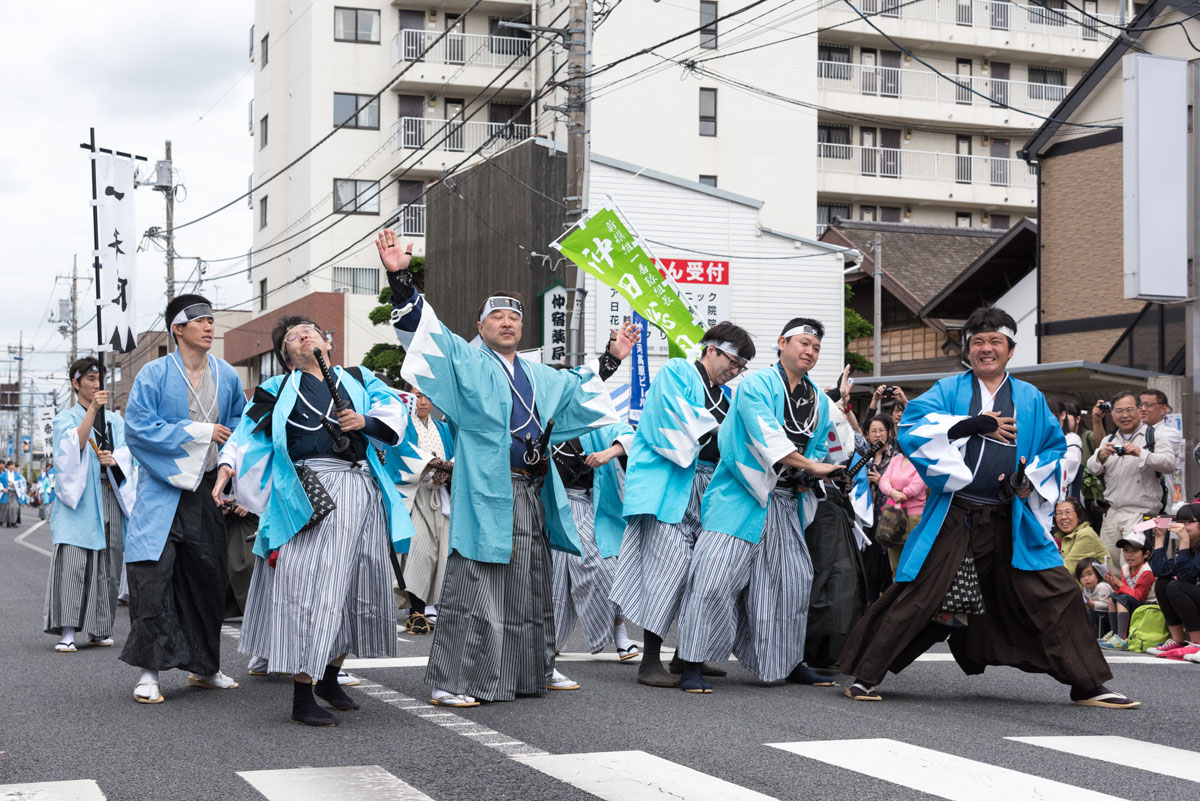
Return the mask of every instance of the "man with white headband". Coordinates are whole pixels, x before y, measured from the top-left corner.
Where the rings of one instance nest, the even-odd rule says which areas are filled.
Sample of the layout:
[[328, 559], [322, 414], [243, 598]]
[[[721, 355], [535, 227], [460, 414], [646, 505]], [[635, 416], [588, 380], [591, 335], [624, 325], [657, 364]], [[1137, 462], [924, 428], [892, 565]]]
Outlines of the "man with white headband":
[[881, 701], [877, 687], [889, 670], [897, 674], [935, 643], [949, 638], [950, 651], [965, 674], [981, 674], [990, 665], [1009, 665], [1027, 672], [1044, 672], [1070, 687], [1070, 700], [1085, 707], [1130, 708], [1140, 704], [1103, 686], [1113, 677], [1094, 637], [1075, 580], [1065, 567], [1049, 527], [1060, 490], [1060, 462], [1067, 446], [1060, 426], [1038, 389], [1009, 375], [1006, 368], [1015, 348], [1017, 325], [1009, 314], [992, 306], [973, 311], [962, 328], [970, 371], [942, 379], [906, 407], [899, 429], [898, 441], [929, 489], [922, 519], [908, 537], [900, 558], [895, 583], [868, 609], [843, 648], [838, 666], [856, 680], [844, 693], [854, 700]]
[[[804, 527], [816, 511], [816, 487], [838, 467], [825, 461], [832, 418], [831, 401], [808, 377], [819, 357], [825, 327], [811, 318], [795, 318], [784, 327], [778, 339], [779, 361], [750, 374], [737, 386], [728, 415], [718, 432], [720, 459], [701, 503], [701, 530], [694, 547], [679, 623], [680, 688], [689, 693], [712, 693], [701, 672], [704, 659], [725, 660], [732, 651], [743, 666], [765, 682], [781, 681], [797, 670], [808, 671], [802, 664], [814, 568], [804, 538]], [[804, 683], [826, 683], [806, 675]]]
[[52, 446], [58, 466], [57, 490], [62, 504], [50, 522], [54, 549], [46, 596], [45, 632], [59, 636], [56, 652], [74, 653], [76, 632], [87, 635], [86, 646], [110, 646], [123, 558], [123, 533], [135, 495], [135, 475], [131, 457], [124, 443], [124, 423], [118, 412], [105, 410], [103, 427], [99, 422], [99, 412], [107, 406], [108, 393], [101, 389], [99, 360], [90, 356], [73, 361], [68, 370], [78, 403], [54, 417]]
[[[266, 659], [272, 671], [293, 675], [291, 721], [320, 728], [339, 725], [339, 719], [316, 703], [318, 697], [338, 711], [358, 710], [358, 704], [339, 687], [338, 674], [348, 652], [364, 658], [395, 657], [397, 644], [389, 551], [405, 551], [413, 530], [409, 515], [380, 454], [398, 444], [409, 431], [409, 415], [397, 394], [365, 368], [332, 365], [332, 347], [319, 326], [305, 317], [286, 315], [278, 319], [271, 332], [275, 354], [290, 371], [260, 383], [238, 427], [221, 452], [219, 474], [211, 494], [218, 509], [230, 503], [221, 493], [232, 478], [235, 500], [262, 518], [255, 546], [256, 563], [247, 600], [239, 651]], [[335, 400], [349, 401], [348, 408], [338, 409]], [[322, 361], [337, 394], [328, 385]]]
[[174, 668], [188, 670], [190, 686], [218, 689], [236, 688], [238, 684], [220, 671], [220, 636], [227, 586], [227, 542], [223, 514], [210, 500], [216, 476], [218, 452], [240, 420], [245, 401], [242, 383], [231, 365], [210, 355], [214, 332], [214, 314], [208, 299], [191, 293], [169, 301], [164, 318], [178, 350], [143, 366], [134, 380], [126, 411], [126, 440], [139, 465], [139, 486], [125, 542], [131, 630], [120, 659], [142, 669], [133, 692], [136, 702], [153, 705], [164, 701], [159, 685], [159, 671]]
[[[669, 359], [659, 370], [648, 389], [642, 415], [629, 452], [623, 513], [628, 521], [618, 557], [612, 597], [626, 618], [644, 629], [644, 642], [637, 681], [648, 686], [675, 688], [682, 664], [676, 655], [667, 671], [661, 663], [661, 645], [680, 610], [694, 544], [700, 532], [700, 502], [720, 455], [717, 432], [730, 406], [724, 387], [744, 370], [757, 351], [748, 332], [727, 320], [709, 329], [702, 339], [700, 357], [695, 363], [683, 358]], [[705, 675], [725, 675], [722, 669], [709, 667]]]
[[551, 446], [618, 422], [614, 407], [603, 382], [631, 350], [638, 334], [635, 326], [623, 326], [599, 361], [582, 368], [560, 371], [516, 356], [523, 328], [523, 303], [514, 293], [495, 293], [480, 304], [477, 348], [445, 327], [410, 280], [411, 244], [402, 249], [393, 231], [383, 230], [375, 242], [392, 288], [392, 324], [406, 353], [402, 375], [444, 413], [454, 430], [456, 463], [451, 491], [450, 548], [426, 677], [435, 705], [462, 707], [478, 705], [479, 700], [510, 700], [519, 694], [543, 695], [549, 690], [574, 690], [580, 687], [554, 668], [555, 635], [551, 583], [551, 548], [583, 554], [561, 479], [550, 457]]

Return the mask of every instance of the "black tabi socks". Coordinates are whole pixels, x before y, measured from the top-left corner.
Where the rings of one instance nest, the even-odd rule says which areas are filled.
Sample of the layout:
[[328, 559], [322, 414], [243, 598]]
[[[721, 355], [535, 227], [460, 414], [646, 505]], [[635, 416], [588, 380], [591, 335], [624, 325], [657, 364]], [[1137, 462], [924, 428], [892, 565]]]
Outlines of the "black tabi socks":
[[315, 695], [328, 703], [339, 711], [349, 711], [359, 709], [359, 705], [342, 689], [338, 682], [338, 675], [340, 667], [328, 664], [321, 679], [315, 685]]
[[314, 697], [312, 685], [307, 682], [293, 681], [292, 721], [301, 724], [318, 727], [329, 727], [339, 725], [340, 721], [329, 712], [318, 705]]

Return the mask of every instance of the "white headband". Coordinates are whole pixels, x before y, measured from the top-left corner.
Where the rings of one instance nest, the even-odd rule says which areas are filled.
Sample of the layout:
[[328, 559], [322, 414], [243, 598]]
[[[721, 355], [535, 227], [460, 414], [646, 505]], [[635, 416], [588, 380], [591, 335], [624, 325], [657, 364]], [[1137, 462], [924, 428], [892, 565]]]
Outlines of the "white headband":
[[495, 311], [504, 310], [514, 310], [523, 320], [523, 308], [521, 302], [512, 297], [504, 296], [497, 296], [486, 299], [479, 318], [479, 322], [483, 322], [486, 317]]
[[712, 347], [721, 351], [738, 360], [742, 360], [742, 357], [733, 343], [726, 341], [708, 341], [700, 343], [706, 347]]
[[180, 311], [172, 321], [170, 325], [185, 325], [193, 320], [207, 317], [212, 319], [214, 316], [211, 306], [207, 303], [196, 303], [186, 307]]
[[1005, 326], [1000, 326], [993, 328], [987, 328], [966, 332], [965, 341], [969, 344], [970, 338], [977, 334], [997, 332], [1005, 335], [1011, 342], [1016, 343], [1016, 332], [1012, 329]]
[[73, 381], [81, 379], [85, 375], [94, 372], [99, 373], [100, 371], [98, 366], [93, 364], [87, 370], [76, 370], [70, 379]]
[[801, 334], [807, 334], [822, 340], [822, 334], [815, 328], [806, 324], [804, 325], [800, 325], [786, 331], [782, 336], [783, 338], [787, 339], [793, 336]]

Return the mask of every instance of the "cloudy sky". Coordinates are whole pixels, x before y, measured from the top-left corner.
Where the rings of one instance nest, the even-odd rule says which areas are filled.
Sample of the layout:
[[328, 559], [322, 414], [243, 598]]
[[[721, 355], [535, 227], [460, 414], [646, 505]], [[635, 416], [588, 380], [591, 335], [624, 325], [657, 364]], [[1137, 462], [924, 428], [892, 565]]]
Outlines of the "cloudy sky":
[[[16, 368], [6, 346], [16, 345], [21, 332], [34, 349], [24, 365], [40, 391], [64, 388], [67, 341], [46, 318], [70, 292], [69, 282], [55, 278], [71, 274], [73, 256], [77, 255], [81, 277], [90, 279], [92, 239], [89, 160], [79, 144], [87, 139], [89, 126], [95, 126], [99, 145], [162, 159], [165, 141], [171, 139], [180, 192], [175, 219], [181, 225], [244, 193], [253, 162], [246, 110], [253, 91], [247, 44], [254, 11], [252, 0], [206, 0], [200, 4], [156, 0], [68, 0], [44, 8], [5, 2], [0, 5], [0, 102], [6, 121], [0, 129], [0, 217], [4, 222], [3, 288], [0, 292], [0, 379], [7, 381], [9, 367]], [[178, 254], [214, 260], [246, 253], [250, 243], [250, 212], [244, 200], [210, 220], [180, 231], [175, 242]], [[139, 255], [138, 318], [141, 329], [153, 324], [165, 295], [165, 264], [162, 251], [149, 243]], [[146, 187], [137, 190], [137, 226], [140, 232], [165, 223], [163, 194]], [[204, 291], [224, 306], [250, 297], [245, 275], [226, 280], [205, 282]], [[81, 322], [92, 316], [94, 287], [80, 280]], [[194, 278], [194, 259], [176, 261], [176, 281]], [[207, 272], [210, 277], [241, 266], [237, 261], [213, 262]], [[80, 333], [80, 350], [95, 343], [95, 328]]]

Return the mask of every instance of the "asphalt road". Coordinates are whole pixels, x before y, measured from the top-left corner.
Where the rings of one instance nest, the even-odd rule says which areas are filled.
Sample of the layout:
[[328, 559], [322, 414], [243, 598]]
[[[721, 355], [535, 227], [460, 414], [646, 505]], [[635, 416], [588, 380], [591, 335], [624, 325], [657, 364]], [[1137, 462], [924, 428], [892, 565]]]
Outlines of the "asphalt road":
[[[234, 691], [188, 689], [183, 673], [163, 675], [164, 704], [141, 706], [130, 697], [137, 671], [116, 659], [129, 625], [123, 608], [118, 612], [117, 647], [58, 654], [40, 627], [50, 544], [48, 525], [33, 529], [29, 513], [21, 530], [0, 529], [0, 688], [0, 801], [256, 799], [344, 799], [470, 801], [485, 799], [705, 799], [851, 799], [877, 801], [914, 798], [1083, 800], [1103, 798], [1177, 801], [1200, 792], [1200, 731], [1193, 720], [1200, 665], [1114, 654], [1114, 687], [1144, 702], [1140, 710], [1114, 711], [1073, 707], [1063, 687], [1047, 677], [994, 668], [983, 677], [965, 677], [942, 651], [885, 683], [883, 703], [852, 702], [835, 689], [762, 685], [734, 663], [709, 697], [635, 685], [635, 665], [570, 653], [559, 668], [584, 686], [581, 690], [455, 711], [428, 706], [421, 663], [431, 638], [405, 635], [399, 647], [404, 666], [354, 666], [364, 683], [351, 691], [363, 706], [335, 730], [290, 725], [290, 679], [248, 677], [232, 628], [224, 639], [222, 669], [242, 684]], [[1007, 738], [1048, 737], [1032, 744]]]

